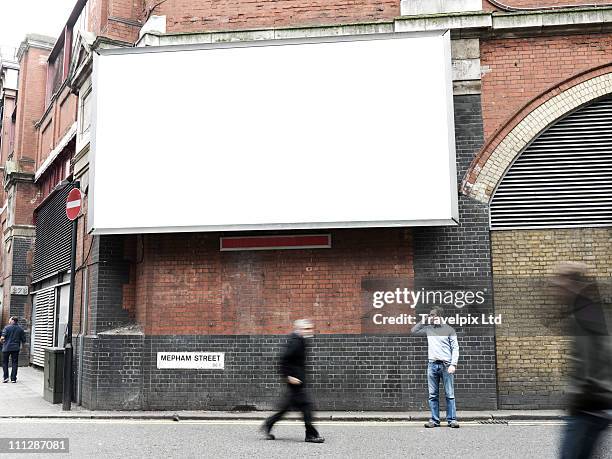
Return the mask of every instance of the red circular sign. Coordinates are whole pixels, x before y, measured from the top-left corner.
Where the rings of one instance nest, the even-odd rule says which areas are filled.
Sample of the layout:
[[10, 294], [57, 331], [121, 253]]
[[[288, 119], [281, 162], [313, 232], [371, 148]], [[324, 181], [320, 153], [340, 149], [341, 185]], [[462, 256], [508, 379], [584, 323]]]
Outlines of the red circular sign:
[[66, 205], [66, 213], [67, 217], [71, 220], [75, 220], [79, 214], [82, 206], [82, 195], [79, 189], [75, 188], [70, 191], [70, 192], [67, 198]]

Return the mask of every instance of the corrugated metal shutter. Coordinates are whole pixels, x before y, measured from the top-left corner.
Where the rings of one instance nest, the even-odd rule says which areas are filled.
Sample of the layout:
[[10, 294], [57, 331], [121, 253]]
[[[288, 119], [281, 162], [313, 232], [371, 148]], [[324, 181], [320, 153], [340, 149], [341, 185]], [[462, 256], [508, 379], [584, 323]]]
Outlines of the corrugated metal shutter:
[[74, 185], [70, 184], [54, 194], [50, 199], [37, 213], [36, 222], [36, 233], [32, 284], [56, 273], [69, 270], [70, 266], [71, 236], [71, 222], [67, 217], [65, 211], [65, 205], [68, 194]]
[[497, 189], [491, 202], [491, 229], [612, 226], [612, 98], [606, 97], [567, 116], [556, 122], [527, 147], [507, 172]]
[[44, 352], [45, 348], [53, 346], [53, 337], [55, 318], [55, 287], [51, 287], [37, 292], [34, 296], [33, 301], [34, 314], [33, 315], [33, 337], [31, 356], [32, 363], [40, 366], [44, 366]]

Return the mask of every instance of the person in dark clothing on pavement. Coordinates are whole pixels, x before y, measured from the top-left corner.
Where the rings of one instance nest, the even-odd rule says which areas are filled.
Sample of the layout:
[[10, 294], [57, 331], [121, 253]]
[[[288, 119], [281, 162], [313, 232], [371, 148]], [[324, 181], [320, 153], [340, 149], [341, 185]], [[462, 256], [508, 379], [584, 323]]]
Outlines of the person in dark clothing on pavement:
[[3, 382], [8, 384], [9, 378], [9, 356], [12, 361], [12, 366], [10, 378], [12, 383], [16, 383], [17, 378], [18, 362], [19, 354], [22, 343], [25, 343], [25, 332], [18, 324], [18, 317], [11, 317], [9, 324], [3, 329], [1, 337], [2, 344], [3, 364]]
[[305, 367], [307, 346], [307, 338], [311, 338], [314, 332], [314, 327], [312, 321], [305, 319], [301, 319], [294, 322], [294, 332], [289, 335], [288, 341], [281, 359], [281, 372], [287, 386], [287, 393], [281, 404], [280, 410], [265, 421], [262, 427], [267, 439], [274, 441], [275, 437], [271, 432], [273, 427], [292, 407], [302, 412], [306, 431], [305, 442], [324, 443], [323, 439], [313, 425], [312, 408], [310, 398], [306, 388], [306, 371]]

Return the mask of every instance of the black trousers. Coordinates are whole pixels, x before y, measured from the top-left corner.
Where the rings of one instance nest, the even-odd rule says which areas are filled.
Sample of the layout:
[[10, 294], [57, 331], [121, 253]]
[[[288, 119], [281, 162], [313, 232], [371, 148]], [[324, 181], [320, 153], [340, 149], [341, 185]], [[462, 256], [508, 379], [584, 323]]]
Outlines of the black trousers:
[[601, 412], [602, 416], [596, 416], [592, 414], [584, 413], [580, 413], [572, 416], [568, 419], [563, 437], [561, 453], [560, 457], [563, 459], [586, 459], [592, 457], [596, 451], [598, 442], [604, 433], [611, 421]]
[[9, 378], [9, 355], [12, 359], [11, 378], [12, 381], [16, 381], [17, 375], [18, 366], [19, 350], [15, 351], [9, 351], [3, 352], [3, 379], [6, 380]]
[[306, 437], [309, 438], [320, 436], [318, 432], [313, 425], [312, 406], [309, 396], [305, 388], [301, 385], [287, 384], [287, 392], [281, 403], [279, 411], [264, 422], [270, 431], [275, 423], [282, 419], [283, 416], [292, 408], [302, 412], [306, 431]]

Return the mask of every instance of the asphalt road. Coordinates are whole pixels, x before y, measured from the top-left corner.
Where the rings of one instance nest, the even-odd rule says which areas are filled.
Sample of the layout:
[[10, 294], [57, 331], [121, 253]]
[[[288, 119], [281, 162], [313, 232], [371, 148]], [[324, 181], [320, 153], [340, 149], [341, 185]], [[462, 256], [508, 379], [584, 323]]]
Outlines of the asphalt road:
[[[291, 421], [280, 424], [275, 429], [276, 441], [265, 441], [258, 431], [259, 421], [182, 421], [86, 420], [0, 419], [0, 439], [46, 437], [56, 438], [69, 437], [70, 454], [7, 454], [2, 450], [0, 457], [35, 458], [89, 457], [94, 458], [282, 458], [301, 457], [349, 458], [414, 458], [418, 457], [459, 458], [558, 458], [561, 422], [512, 422], [508, 425], [481, 425], [474, 423], [464, 423], [460, 429], [425, 429], [420, 422], [321, 422], [316, 425], [327, 441], [323, 444], [308, 444], [303, 442], [303, 428], [301, 424]], [[598, 457], [607, 458], [612, 457], [612, 433], [608, 432], [602, 445], [603, 449]]]

